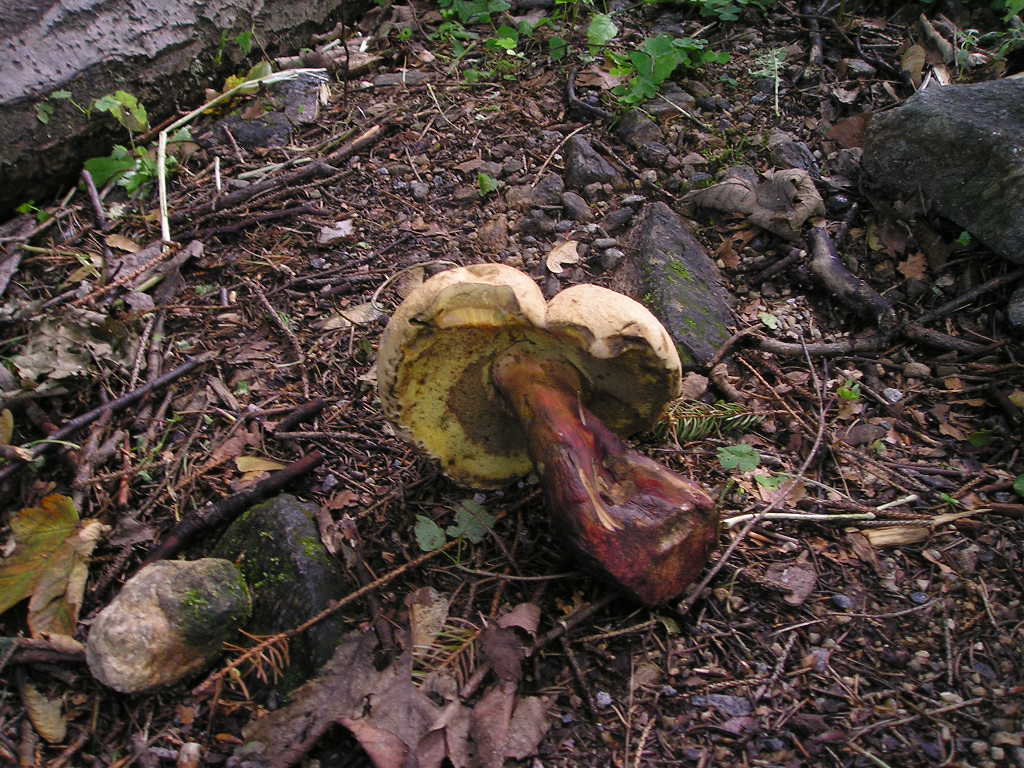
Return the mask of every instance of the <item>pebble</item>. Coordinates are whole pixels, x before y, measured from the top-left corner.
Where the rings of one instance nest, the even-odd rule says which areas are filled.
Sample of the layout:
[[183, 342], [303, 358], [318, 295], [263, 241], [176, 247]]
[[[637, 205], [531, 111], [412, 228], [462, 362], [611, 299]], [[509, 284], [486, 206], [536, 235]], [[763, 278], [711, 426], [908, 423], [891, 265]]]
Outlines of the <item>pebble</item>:
[[414, 199], [421, 202], [426, 200], [430, 190], [429, 186], [425, 183], [417, 181], [410, 184], [410, 190]]
[[326, 266], [327, 262], [325, 258], [319, 257], [315, 257], [310, 260], [310, 266], [315, 269], [322, 269]]
[[832, 596], [831, 600], [834, 606], [839, 609], [844, 611], [852, 609], [853, 605], [852, 599], [846, 595], [839, 593]]
[[610, 248], [602, 252], [598, 260], [600, 267], [605, 271], [612, 271], [621, 263], [625, 256], [624, 252], [616, 248]]
[[923, 592], [917, 591], [910, 594], [909, 598], [914, 604], [919, 605], [923, 605], [929, 602], [929, 596]]
[[592, 244], [595, 249], [604, 250], [615, 246], [619, 243], [616, 238], [596, 238]]
[[847, 195], [841, 194], [836, 194], [829, 197], [827, 203], [828, 210], [833, 213], [841, 213], [847, 211], [852, 204], [850, 199]]
[[898, 389], [890, 387], [883, 388], [881, 393], [883, 397], [888, 403], [893, 404], [898, 402], [903, 399], [904, 395], [902, 391]]
[[619, 230], [626, 226], [635, 214], [635, 209], [627, 207], [623, 207], [609, 212], [602, 221], [602, 226], [606, 232], [611, 233]]
[[589, 221], [593, 218], [593, 214], [587, 202], [578, 194], [574, 192], [569, 191], [562, 193], [561, 200], [562, 204], [568, 217], [576, 221], [584, 222]]
[[902, 372], [904, 376], [918, 378], [925, 378], [931, 376], [932, 374], [931, 368], [926, 364], [915, 362], [905, 363], [903, 367]]
[[598, 708], [603, 709], [611, 705], [613, 700], [610, 694], [604, 691], [598, 691], [595, 697], [595, 703]]
[[633, 195], [628, 195], [622, 198], [621, 203], [622, 205], [627, 206], [642, 204], [647, 200], [646, 196], [637, 194], [631, 194]]

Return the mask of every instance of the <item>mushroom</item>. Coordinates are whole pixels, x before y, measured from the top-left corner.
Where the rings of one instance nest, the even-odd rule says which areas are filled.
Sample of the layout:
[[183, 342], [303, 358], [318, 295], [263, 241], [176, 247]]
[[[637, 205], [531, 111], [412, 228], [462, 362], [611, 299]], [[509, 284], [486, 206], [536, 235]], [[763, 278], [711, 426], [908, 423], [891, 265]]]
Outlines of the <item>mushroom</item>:
[[664, 328], [646, 308], [626, 296], [596, 285], [575, 285], [546, 302], [530, 276], [501, 264], [481, 264], [439, 272], [410, 293], [392, 316], [381, 340], [378, 357], [378, 390], [385, 414], [400, 427], [401, 433], [440, 461], [443, 472], [458, 483], [477, 488], [498, 488], [535, 470], [540, 475], [554, 524], [586, 565], [642, 602], [653, 606], [678, 595], [700, 572], [717, 537], [718, 514], [704, 489], [627, 446], [622, 438], [651, 428], [680, 387], [681, 367], [677, 351]]

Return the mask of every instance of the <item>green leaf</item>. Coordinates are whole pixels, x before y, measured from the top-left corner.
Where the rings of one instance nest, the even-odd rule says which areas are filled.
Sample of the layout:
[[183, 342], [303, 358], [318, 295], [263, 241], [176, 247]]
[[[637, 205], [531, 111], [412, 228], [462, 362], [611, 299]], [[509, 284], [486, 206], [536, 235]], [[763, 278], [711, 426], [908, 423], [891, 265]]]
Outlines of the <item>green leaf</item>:
[[614, 39], [618, 32], [618, 28], [613, 21], [611, 15], [599, 13], [592, 17], [587, 30], [587, 36], [588, 44], [593, 48], [601, 47]]
[[983, 448], [990, 444], [994, 438], [994, 431], [987, 429], [976, 431], [967, 436], [967, 440], [974, 448]]
[[1024, 497], [1024, 474], [1020, 474], [1015, 480], [1012, 487], [1015, 493], [1019, 496]]
[[499, 182], [488, 174], [481, 172], [477, 174], [477, 180], [480, 194], [483, 198], [496, 191], [499, 186]]
[[859, 382], [853, 380], [849, 380], [837, 389], [837, 394], [840, 398], [845, 400], [856, 401], [860, 399], [861, 395]]
[[110, 156], [91, 158], [85, 161], [84, 166], [90, 173], [97, 187], [102, 187], [112, 179], [120, 176], [126, 172], [135, 168], [136, 160], [127, 154], [126, 150], [122, 153], [117, 152], [118, 146]]
[[417, 515], [414, 529], [414, 533], [418, 544], [421, 550], [428, 552], [436, 550], [442, 547], [446, 541], [445, 533], [434, 521], [427, 517], [422, 515]]
[[46, 102], [42, 102], [35, 105], [36, 118], [44, 125], [49, 124], [51, 118], [54, 112], [54, 106]]
[[64, 90], [55, 90], [49, 94], [49, 99], [60, 100], [70, 100], [72, 95], [70, 91]]
[[784, 475], [754, 475], [754, 480], [763, 487], [769, 490], [776, 490], [786, 481], [787, 477]]
[[567, 41], [560, 37], [554, 36], [548, 39], [548, 51], [550, 58], [554, 61], [560, 61], [567, 55], [568, 45]]
[[768, 328], [772, 330], [778, 329], [780, 324], [779, 320], [775, 315], [761, 312], [758, 316], [762, 323]]
[[132, 132], [140, 132], [146, 130], [149, 126], [147, 113], [144, 106], [133, 95], [121, 89], [112, 94], [108, 94], [96, 100], [93, 107], [100, 111], [109, 112], [123, 127]]
[[236, 43], [242, 51], [244, 55], [248, 55], [252, 49], [254, 37], [252, 31], [239, 33], [235, 38]]
[[473, 500], [466, 500], [461, 502], [456, 511], [456, 518], [455, 523], [445, 529], [448, 535], [454, 538], [464, 538], [474, 543], [479, 543], [492, 528], [496, 520], [483, 506]]
[[724, 469], [738, 469], [742, 472], [749, 472], [756, 468], [760, 463], [761, 458], [759, 452], [751, 446], [744, 444], [736, 444], [718, 448], [718, 458], [721, 465]]

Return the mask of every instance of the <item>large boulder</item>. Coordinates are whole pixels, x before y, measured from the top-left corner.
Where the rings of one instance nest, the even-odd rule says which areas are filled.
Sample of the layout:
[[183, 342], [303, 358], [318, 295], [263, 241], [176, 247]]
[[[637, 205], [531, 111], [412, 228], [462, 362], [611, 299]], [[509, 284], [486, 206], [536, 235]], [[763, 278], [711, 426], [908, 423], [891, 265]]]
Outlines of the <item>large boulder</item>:
[[[154, 3], [143, 0], [78, 0], [72, 3], [56, 3], [51, 0], [26, 0], [22, 3], [0, 0], [0, 221], [18, 204], [32, 197], [39, 201], [74, 182], [84, 157], [108, 154], [113, 140], [126, 144], [126, 132], [108, 115], [89, 109], [96, 99], [121, 89], [133, 94], [148, 108], [153, 124], [182, 106], [194, 106], [201, 100], [205, 86], [218, 86], [227, 74], [248, 69], [234, 36], [251, 31], [269, 53], [289, 53], [308, 43], [311, 33], [326, 26], [345, 9], [346, 16], [356, 14], [360, 4], [334, 0], [170, 0]], [[55, 91], [70, 91], [71, 99], [50, 98]]]
[[914, 95], [898, 108], [874, 116], [866, 134], [863, 161], [864, 171], [887, 192], [912, 202], [922, 199], [931, 209], [956, 223], [1003, 257], [1024, 264], [1024, 129], [1024, 79], [1006, 79], [981, 83], [928, 88]]

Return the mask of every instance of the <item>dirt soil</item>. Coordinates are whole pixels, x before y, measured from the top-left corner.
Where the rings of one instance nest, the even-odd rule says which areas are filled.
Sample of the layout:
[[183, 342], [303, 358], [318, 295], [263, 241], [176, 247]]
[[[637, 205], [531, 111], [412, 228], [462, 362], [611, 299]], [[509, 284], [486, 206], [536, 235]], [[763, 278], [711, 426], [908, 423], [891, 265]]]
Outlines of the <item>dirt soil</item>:
[[[587, 11], [580, 9], [567, 60], [551, 62], [542, 30], [512, 57], [478, 42], [456, 63], [436, 10], [421, 4], [381, 9], [373, 24], [395, 23], [388, 37], [372, 38], [370, 70], [325, 85], [320, 116], [282, 147], [249, 149], [233, 141], [196, 150], [170, 184], [171, 239], [202, 242], [202, 254], [182, 263], [180, 284], [149, 302], [108, 278], [133, 247], [160, 240], [155, 194], [125, 202], [116, 189], [94, 205], [83, 190], [46, 209], [55, 218], [43, 226], [22, 222], [31, 235], [3, 301], [32, 311], [2, 325], [0, 352], [8, 362], [53, 325], [90, 326], [93, 340], [55, 348], [79, 369], [32, 397], [10, 398], [14, 446], [31, 446], [73, 419], [203, 355], [193, 369], [73, 433], [27, 468], [7, 453], [0, 484], [6, 517], [54, 492], [74, 496], [81, 515], [113, 526], [92, 556], [77, 638], [179, 520], [264, 478], [235, 460], [259, 456], [286, 465], [319, 450], [323, 463], [291, 480], [287, 490], [354, 521], [373, 594], [343, 608], [350, 627], [406, 623], [405, 595], [429, 585], [452, 599], [451, 615], [477, 629], [518, 602], [539, 606], [541, 642], [524, 666], [519, 693], [550, 696], [549, 729], [535, 756], [515, 764], [541, 766], [1022, 766], [1024, 508], [1012, 485], [1020, 474], [1024, 367], [1005, 313], [1011, 282], [946, 308], [947, 303], [1014, 269], [940, 219], [905, 226], [855, 178], [842, 187], [844, 148], [858, 144], [856, 115], [900, 104], [922, 78], [941, 76], [933, 61], [901, 76], [901, 55], [913, 36], [911, 20], [874, 11], [802, 15], [786, 2], [763, 11], [748, 7], [736, 22], [702, 18], [694, 5], [617, 11], [615, 49], [626, 52], [655, 30], [703, 38], [731, 61], [674, 75], [697, 102], [658, 117], [670, 155], [651, 168], [594, 109], [617, 110], [600, 63], [585, 61]], [[546, 210], [556, 227], [519, 229], [525, 213], [507, 205], [507, 191], [563, 170], [562, 144], [571, 133], [588, 138], [630, 181], [631, 189], [595, 188], [587, 194], [599, 226], [632, 194], [678, 206], [681, 195], [740, 162], [764, 170], [784, 167], [766, 144], [777, 127], [808, 146], [820, 168], [829, 229], [846, 264], [894, 305], [900, 318], [939, 332], [928, 344], [897, 333], [884, 344], [826, 354], [816, 344], [870, 337], [875, 328], [838, 303], [809, 273], [806, 252], [735, 217], [695, 213], [691, 223], [735, 296], [735, 330], [754, 329], [726, 350], [718, 374], [695, 366], [687, 386], [704, 402], [738, 398], [761, 418], [744, 430], [690, 441], [647, 435], [635, 441], [644, 451], [711, 490], [725, 519], [768, 510], [788, 518], [729, 521], [710, 565], [719, 568], [702, 592], [654, 610], [636, 606], [576, 569], [551, 530], [534, 480], [486, 494], [456, 487], [383, 419], [373, 385], [375, 349], [385, 322], [409, 284], [447, 265], [500, 261], [530, 272], [548, 295], [572, 283], [613, 281], [615, 262], [593, 240], [624, 235], [568, 221], [560, 205]], [[92, 679], [79, 654], [21, 648], [0, 682], [0, 759], [27, 766], [171, 766], [185, 742], [201, 743], [204, 765], [222, 764], [240, 742], [242, 726], [266, 711], [230, 682], [215, 696], [193, 694], [194, 680], [149, 695], [119, 696]], [[484, 540], [406, 567], [423, 554], [413, 530], [418, 514], [450, 525], [457, 504], [471, 498], [501, 518]], [[68, 734], [57, 744], [38, 739], [22, 704], [26, 680], [62, 703]], [[325, 767], [370, 765], [356, 740], [337, 726], [312, 753]], [[568, 236], [591, 245], [589, 255], [555, 275], [545, 265], [548, 251]], [[0, 636], [28, 635], [24, 602], [0, 617]], [[759, 71], [767, 50], [784, 49], [776, 114], [774, 81]], [[316, 399], [324, 406], [302, 423], [278, 429], [281, 419]], [[569, 109], [565, 84], [572, 68], [577, 96], [593, 108]], [[724, 468], [722, 457], [755, 457], [759, 465]], [[377, 74], [426, 74], [372, 87]], [[197, 137], [221, 116], [204, 114], [192, 128]], [[493, 79], [466, 81], [469, 66], [494, 72]], [[991, 65], [960, 77], [996, 77]], [[792, 344], [770, 351], [763, 337]]]

